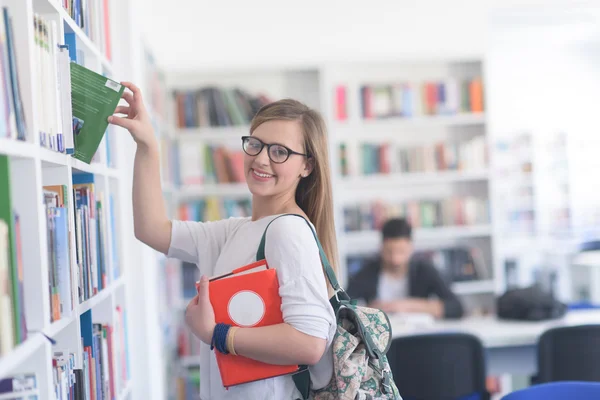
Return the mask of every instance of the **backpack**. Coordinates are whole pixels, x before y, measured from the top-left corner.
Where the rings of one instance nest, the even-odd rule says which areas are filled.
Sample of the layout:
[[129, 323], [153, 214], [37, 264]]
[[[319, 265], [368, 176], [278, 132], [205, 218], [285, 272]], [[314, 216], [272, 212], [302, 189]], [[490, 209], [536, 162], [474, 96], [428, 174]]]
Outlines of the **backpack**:
[[[311, 229], [318, 246], [323, 267], [327, 278], [334, 291], [330, 301], [336, 315], [337, 329], [332, 342], [333, 356], [333, 375], [329, 383], [323, 389], [313, 390], [310, 386], [310, 374], [307, 366], [303, 365], [292, 376], [295, 384], [302, 396], [302, 400], [402, 400], [393, 378], [389, 363], [386, 356], [392, 341], [391, 325], [388, 316], [380, 310], [357, 305], [340, 286], [313, 227], [303, 216], [295, 214], [283, 214], [297, 216], [304, 219]], [[257, 260], [265, 259], [264, 252], [266, 228], [257, 251]]]
[[497, 314], [499, 319], [512, 320], [539, 321], [561, 318], [567, 312], [567, 306], [563, 303], [554, 298], [552, 294], [544, 291], [538, 285], [533, 285], [528, 287], [508, 290], [497, 299]]

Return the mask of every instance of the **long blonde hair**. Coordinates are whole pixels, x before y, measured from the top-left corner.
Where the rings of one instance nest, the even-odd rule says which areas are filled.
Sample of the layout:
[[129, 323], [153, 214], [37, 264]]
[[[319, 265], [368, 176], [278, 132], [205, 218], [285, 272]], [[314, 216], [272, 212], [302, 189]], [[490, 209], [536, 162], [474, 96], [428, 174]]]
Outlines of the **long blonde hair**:
[[334, 222], [333, 200], [327, 141], [327, 132], [325, 123], [320, 113], [300, 102], [292, 99], [283, 99], [263, 106], [254, 117], [251, 123], [250, 131], [251, 135], [257, 127], [263, 123], [272, 120], [298, 121], [301, 125], [304, 137], [305, 151], [312, 158], [313, 170], [309, 176], [300, 180], [295, 193], [296, 202], [314, 225], [326, 256], [337, 276], [338, 253]]

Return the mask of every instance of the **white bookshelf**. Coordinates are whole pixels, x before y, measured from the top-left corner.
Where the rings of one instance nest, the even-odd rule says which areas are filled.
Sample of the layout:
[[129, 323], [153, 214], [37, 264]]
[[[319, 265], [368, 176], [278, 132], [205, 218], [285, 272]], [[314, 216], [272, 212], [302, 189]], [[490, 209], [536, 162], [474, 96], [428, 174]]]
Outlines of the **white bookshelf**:
[[[360, 166], [363, 162], [359, 149], [363, 144], [391, 146], [393, 152], [398, 148], [410, 148], [438, 143], [462, 142], [481, 137], [487, 151], [487, 117], [485, 112], [459, 112], [447, 115], [416, 114], [412, 116], [391, 116], [383, 118], [364, 118], [361, 100], [361, 86], [409, 83], [414, 85], [429, 81], [463, 80], [479, 77], [485, 82], [483, 61], [479, 59], [432, 59], [385, 60], [368, 63], [341, 62], [325, 65], [321, 71], [322, 112], [326, 118], [330, 133], [330, 149], [334, 188], [334, 198], [340, 255], [342, 282], [347, 285], [346, 256], [376, 254], [381, 242], [379, 230], [346, 231], [344, 209], [349, 206], [379, 202], [385, 204], [398, 205], [413, 200], [434, 200], [469, 195], [489, 199], [490, 172], [488, 164], [466, 169], [450, 170], [430, 169], [416, 172], [362, 173]], [[475, 295], [478, 300], [464, 299], [467, 304], [476, 303], [484, 297], [489, 309], [495, 292], [493, 260], [494, 237], [493, 222], [490, 218], [487, 222], [470, 225], [462, 225], [427, 227], [413, 227], [415, 246], [419, 249], [443, 248], [455, 245], [474, 245], [483, 252], [487, 274], [481, 280], [454, 283], [454, 290], [463, 297]], [[336, 113], [336, 89], [339, 85], [346, 87], [346, 120], [340, 120]], [[350, 166], [347, 175], [342, 174], [339, 149], [340, 144], [345, 144]]]
[[[126, 7], [127, 1], [109, 0], [112, 60], [106, 56], [98, 40], [91, 40], [62, 7], [62, 0], [2, 0], [0, 5], [8, 8], [12, 21], [21, 95], [27, 124], [26, 142], [0, 137], [0, 156], [7, 157], [10, 170], [10, 196], [13, 210], [20, 216], [23, 270], [23, 305], [27, 327], [27, 338], [7, 353], [0, 356], [0, 379], [21, 374], [35, 374], [38, 388], [34, 393], [42, 400], [54, 399], [52, 357], [55, 349], [75, 353], [75, 368], [82, 368], [83, 355], [81, 315], [91, 313], [91, 322], [106, 324], [114, 329], [124, 322], [127, 326], [125, 342], [119, 348], [127, 353], [130, 361], [131, 325], [127, 319], [135, 312], [130, 309], [129, 261], [132, 241], [128, 224], [127, 204], [130, 200], [127, 181], [130, 162], [127, 158], [128, 145], [119, 129], [110, 132], [111, 148], [111, 164], [107, 160], [104, 140], [94, 163], [86, 164], [68, 155], [42, 147], [38, 131], [41, 111], [38, 107], [38, 75], [34, 72], [36, 67], [33, 21], [36, 14], [47, 20], [56, 22], [59, 43], [64, 43], [64, 33], [75, 34], [78, 49], [84, 55], [86, 67], [118, 80], [128, 72], [120, 52], [131, 45], [126, 39], [119, 40], [124, 32], [113, 21], [120, 8]], [[107, 212], [106, 273], [106, 286], [80, 304], [77, 295], [70, 314], [64, 310], [60, 319], [52, 322], [50, 309], [48, 244], [45, 211], [43, 201], [43, 185], [66, 185], [69, 212], [74, 213], [73, 186], [73, 174], [88, 173], [94, 175], [94, 192], [103, 194], [104, 204], [109, 210], [109, 198], [113, 200], [114, 229], [110, 229], [110, 217]], [[131, 399], [135, 393], [131, 363], [125, 376], [120, 374], [123, 370], [118, 354], [114, 353], [109, 361], [114, 369], [115, 398], [119, 400]], [[71, 215], [69, 225], [71, 293], [77, 293], [75, 222]], [[125, 312], [124, 319], [120, 317], [117, 308]], [[119, 350], [114, 343], [113, 352]], [[54, 346], [46, 337], [55, 341]]]

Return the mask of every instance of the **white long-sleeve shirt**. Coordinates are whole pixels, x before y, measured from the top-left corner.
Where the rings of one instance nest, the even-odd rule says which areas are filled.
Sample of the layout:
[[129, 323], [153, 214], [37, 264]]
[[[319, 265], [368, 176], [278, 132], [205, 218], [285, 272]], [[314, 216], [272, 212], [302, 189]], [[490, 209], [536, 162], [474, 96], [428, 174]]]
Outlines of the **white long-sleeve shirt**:
[[[311, 230], [304, 220], [295, 216], [282, 216], [268, 227], [265, 249], [265, 257], [270, 267], [276, 269], [280, 287], [279, 291], [282, 301], [281, 309], [284, 321], [303, 333], [327, 340], [327, 349], [318, 364], [309, 367], [313, 389], [320, 389], [330, 382], [333, 371], [333, 362], [331, 344], [336, 328], [335, 316], [330, 303], [317, 245]], [[256, 253], [265, 228], [275, 215], [253, 221], [249, 218], [231, 218], [213, 222], [173, 221], [171, 243], [167, 256], [198, 264], [201, 274], [209, 277], [226, 273], [255, 261]], [[288, 400], [301, 398], [290, 376], [283, 376], [231, 387], [226, 390], [223, 386], [214, 354], [208, 345], [201, 343], [200, 383], [200, 399], [205, 400], [228, 400], [239, 399], [250, 400], [275, 399]]]

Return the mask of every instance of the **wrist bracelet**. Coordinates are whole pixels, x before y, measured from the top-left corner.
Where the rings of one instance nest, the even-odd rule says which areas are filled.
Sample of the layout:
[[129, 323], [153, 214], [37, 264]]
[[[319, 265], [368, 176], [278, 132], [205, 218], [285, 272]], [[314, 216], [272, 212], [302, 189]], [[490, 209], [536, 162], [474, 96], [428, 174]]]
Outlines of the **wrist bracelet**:
[[227, 348], [230, 354], [237, 356], [237, 354], [235, 351], [234, 344], [234, 340], [235, 332], [237, 331], [238, 327], [234, 326], [229, 330], [227, 337]]
[[213, 336], [211, 342], [211, 351], [216, 347], [218, 351], [224, 354], [228, 354], [227, 346], [226, 342], [228, 334], [228, 332], [231, 327], [231, 325], [226, 324], [222, 323], [218, 323], [215, 327], [213, 332]]

